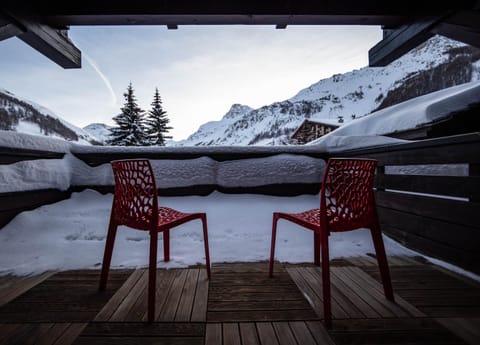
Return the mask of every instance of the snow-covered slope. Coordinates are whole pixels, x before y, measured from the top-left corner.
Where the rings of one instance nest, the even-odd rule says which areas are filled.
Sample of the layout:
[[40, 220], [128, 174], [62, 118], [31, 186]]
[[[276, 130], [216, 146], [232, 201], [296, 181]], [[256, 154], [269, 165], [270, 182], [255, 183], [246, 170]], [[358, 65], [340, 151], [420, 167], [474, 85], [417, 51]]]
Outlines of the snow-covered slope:
[[62, 119], [50, 110], [36, 103], [18, 96], [4, 89], [0, 89], [0, 129], [5, 130], [9, 130], [24, 133], [52, 137], [85, 144], [99, 144], [99, 142], [87, 132], [80, 128], [73, 125]]
[[[289, 137], [304, 119], [336, 121], [341, 117], [347, 123], [378, 110], [406, 100], [448, 87], [480, 79], [480, 67], [478, 50], [462, 43], [439, 36], [436, 36], [384, 68], [373, 68], [367, 67], [324, 79], [302, 90], [290, 99], [252, 110], [245, 106], [236, 105], [219, 121], [210, 122], [200, 127], [198, 131], [185, 140], [175, 143], [180, 146], [227, 145], [274, 145], [291, 143]], [[235, 113], [235, 117], [229, 115], [234, 108], [243, 110]]]
[[83, 130], [87, 132], [98, 141], [104, 144], [106, 143], [110, 136], [112, 127], [102, 123], [93, 123], [84, 127]]

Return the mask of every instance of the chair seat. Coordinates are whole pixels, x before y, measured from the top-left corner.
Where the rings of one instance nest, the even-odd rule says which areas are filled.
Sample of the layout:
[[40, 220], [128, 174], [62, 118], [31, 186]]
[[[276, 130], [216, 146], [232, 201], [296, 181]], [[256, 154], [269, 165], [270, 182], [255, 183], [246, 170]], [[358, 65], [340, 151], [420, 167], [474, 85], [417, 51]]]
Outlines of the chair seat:
[[[168, 207], [162, 206], [158, 206], [158, 221], [157, 228], [161, 229], [162, 228], [167, 228], [174, 227], [183, 223], [189, 220], [201, 217], [202, 213], [184, 213]], [[150, 230], [150, 221], [149, 217], [152, 215], [152, 210], [148, 210], [146, 217], [142, 217], [141, 221], [136, 221], [132, 224], [128, 224], [131, 223], [127, 221], [125, 225], [143, 229], [144, 230]]]
[[289, 220], [302, 226], [309, 228], [313, 230], [318, 230], [320, 227], [320, 208], [316, 208], [300, 213], [277, 213], [279, 217]]

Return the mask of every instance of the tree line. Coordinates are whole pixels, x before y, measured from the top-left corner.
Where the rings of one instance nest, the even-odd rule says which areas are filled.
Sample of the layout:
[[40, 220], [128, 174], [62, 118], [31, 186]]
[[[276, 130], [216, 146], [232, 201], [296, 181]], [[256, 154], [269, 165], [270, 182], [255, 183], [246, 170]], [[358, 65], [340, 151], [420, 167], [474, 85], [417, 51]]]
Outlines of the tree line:
[[117, 126], [112, 128], [110, 138], [106, 143], [110, 145], [121, 146], [149, 146], [153, 145], [160, 146], [165, 146], [166, 139], [173, 139], [166, 134], [173, 128], [168, 125], [169, 121], [166, 111], [163, 110], [161, 98], [157, 87], [151, 105], [152, 107], [147, 113], [139, 107], [136, 100], [132, 83], [130, 83], [124, 95], [125, 101], [124, 105], [121, 109], [121, 113], [112, 118]]

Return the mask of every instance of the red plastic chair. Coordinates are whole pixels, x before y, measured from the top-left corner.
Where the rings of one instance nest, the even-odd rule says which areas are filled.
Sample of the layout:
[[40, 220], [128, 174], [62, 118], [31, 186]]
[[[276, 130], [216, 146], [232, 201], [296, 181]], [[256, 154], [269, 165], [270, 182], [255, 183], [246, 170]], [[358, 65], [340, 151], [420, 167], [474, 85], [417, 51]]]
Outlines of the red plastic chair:
[[376, 160], [364, 159], [357, 159], [331, 158], [328, 162], [323, 179], [320, 195], [320, 208], [313, 209], [300, 213], [293, 214], [287, 213], [273, 213], [272, 236], [269, 275], [272, 276], [273, 271], [277, 223], [279, 219], [286, 219], [310, 230], [314, 231], [314, 261], [316, 265], [320, 265], [320, 246], [322, 259], [321, 264], [322, 268], [324, 317], [327, 328], [332, 328], [329, 259], [328, 235], [332, 232], [348, 231], [360, 228], [370, 228], [381, 275], [385, 295], [388, 300], [394, 300], [393, 290], [376, 208], [373, 190], [375, 173], [377, 164]]
[[201, 219], [203, 226], [204, 241], [207, 272], [209, 279], [211, 274], [208, 241], [206, 213], [183, 213], [167, 207], [158, 206], [158, 194], [154, 175], [149, 160], [133, 160], [111, 161], [115, 182], [115, 189], [103, 261], [100, 283], [100, 290], [104, 290], [106, 287], [117, 227], [123, 225], [133, 228], [150, 232], [149, 284], [148, 289], [148, 322], [153, 321], [155, 316], [155, 299], [158, 233], [163, 231], [164, 260], [168, 262], [170, 258], [169, 237], [171, 228], [195, 219]]

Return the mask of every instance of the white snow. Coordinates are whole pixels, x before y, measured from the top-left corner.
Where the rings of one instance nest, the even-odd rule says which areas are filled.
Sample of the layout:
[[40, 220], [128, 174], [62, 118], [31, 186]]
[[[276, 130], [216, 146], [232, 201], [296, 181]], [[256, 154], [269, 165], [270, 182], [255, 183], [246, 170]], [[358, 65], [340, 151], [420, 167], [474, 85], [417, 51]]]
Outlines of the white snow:
[[389, 134], [408, 129], [413, 129], [424, 124], [430, 123], [445, 117], [453, 112], [465, 109], [471, 104], [480, 103], [480, 82], [476, 81], [452, 87], [435, 92], [409, 100], [373, 113], [360, 119], [355, 120], [318, 139], [315, 143], [321, 143], [325, 140], [333, 140], [329, 137], [339, 136], [343, 137], [364, 135], [369, 136]]
[[8, 131], [0, 130], [0, 147], [18, 148], [34, 150], [39, 150], [57, 152], [64, 153], [69, 151], [71, 146], [70, 142], [63, 140], [56, 139], [49, 137], [44, 137], [22, 133], [17, 133], [12, 131]]
[[[389, 92], [396, 89], [408, 80], [422, 72], [448, 62], [451, 58], [450, 49], [466, 46], [465, 44], [437, 35], [385, 67], [366, 67], [343, 74], [334, 75], [329, 78], [323, 79], [300, 91], [292, 98], [253, 109], [245, 108], [237, 113], [235, 117], [225, 115], [220, 121], [213, 121], [203, 125], [186, 140], [171, 143], [171, 145], [191, 146], [204, 145], [283, 145], [288, 137], [305, 119], [323, 122], [338, 123], [338, 117], [342, 116], [346, 124], [357, 122], [359, 118], [367, 115], [378, 108]], [[473, 63], [473, 71], [471, 81], [480, 80], [480, 62]], [[444, 108], [439, 102], [439, 109], [432, 108], [430, 114], [437, 114], [437, 109], [441, 115], [453, 109]], [[373, 130], [365, 133], [358, 132], [354, 135], [384, 134], [388, 132]], [[278, 133], [279, 129], [292, 131], [287, 133]], [[354, 114], [356, 119], [351, 119]], [[413, 127], [418, 123], [412, 123]]]
[[[60, 270], [100, 268], [113, 195], [103, 195], [91, 190], [79, 193], [74, 193], [70, 199], [21, 213], [0, 231], [0, 274], [37, 274], [47, 270]], [[216, 192], [208, 196], [170, 197], [160, 198], [159, 204], [187, 212], [207, 212], [211, 262], [254, 261], [267, 260], [269, 256], [272, 215], [273, 211], [286, 212], [298, 212], [319, 206], [319, 196], [278, 197], [255, 195], [229, 195]], [[205, 262], [201, 221], [193, 221], [173, 229], [171, 233], [171, 262], [164, 263], [160, 253], [158, 267], [184, 267]], [[276, 259], [291, 262], [311, 262], [313, 258], [313, 233], [289, 222], [280, 221], [278, 229]], [[117, 236], [112, 263], [113, 268], [144, 267], [148, 266], [149, 238], [148, 233], [120, 226]], [[331, 258], [357, 256], [375, 253], [368, 229], [335, 234], [330, 237]], [[387, 255], [419, 255], [414, 252], [385, 237]], [[162, 241], [161, 235], [158, 243], [161, 249]]]
[[218, 163], [218, 175], [217, 180], [219, 185], [229, 187], [244, 187], [264, 185], [279, 183], [320, 183], [326, 164], [324, 160], [303, 156], [283, 154], [265, 158], [236, 160]]

